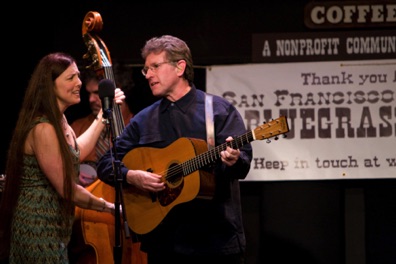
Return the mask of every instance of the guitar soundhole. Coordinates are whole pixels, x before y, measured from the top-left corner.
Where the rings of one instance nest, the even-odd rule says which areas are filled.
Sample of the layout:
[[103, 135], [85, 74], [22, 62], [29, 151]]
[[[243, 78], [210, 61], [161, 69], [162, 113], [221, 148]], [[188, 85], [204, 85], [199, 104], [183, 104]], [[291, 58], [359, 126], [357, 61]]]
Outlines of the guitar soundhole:
[[184, 186], [183, 175], [181, 168], [178, 164], [172, 164], [168, 170], [168, 175], [166, 175], [166, 186], [165, 190], [158, 193], [158, 196], [159, 202], [162, 206], [166, 206], [172, 203], [180, 194]]

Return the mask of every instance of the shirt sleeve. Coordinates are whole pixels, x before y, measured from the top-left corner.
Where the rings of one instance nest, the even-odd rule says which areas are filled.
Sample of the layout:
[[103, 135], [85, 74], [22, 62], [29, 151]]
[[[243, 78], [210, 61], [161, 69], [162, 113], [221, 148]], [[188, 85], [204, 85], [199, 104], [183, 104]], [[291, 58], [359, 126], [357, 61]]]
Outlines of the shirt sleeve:
[[[238, 111], [234, 106], [224, 99], [220, 97], [215, 97], [214, 105], [215, 123], [216, 145], [223, 144], [228, 136], [235, 138], [240, 136], [246, 133], [247, 131], [242, 117]], [[253, 153], [251, 144], [247, 143], [239, 148], [240, 150], [240, 156], [237, 162], [233, 166], [229, 167], [221, 163], [220, 167], [221, 174], [226, 175], [226, 177], [230, 177], [236, 179], [245, 179], [249, 171]]]

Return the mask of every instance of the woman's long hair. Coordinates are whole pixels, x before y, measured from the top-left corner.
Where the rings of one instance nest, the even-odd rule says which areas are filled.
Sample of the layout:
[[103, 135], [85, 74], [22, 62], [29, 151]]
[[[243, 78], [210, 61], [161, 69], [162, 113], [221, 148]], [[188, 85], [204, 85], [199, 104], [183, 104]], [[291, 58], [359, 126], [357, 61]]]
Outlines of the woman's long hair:
[[28, 135], [32, 127], [32, 123], [36, 118], [45, 117], [54, 126], [59, 143], [63, 164], [64, 186], [64, 199], [60, 198], [64, 207], [64, 216], [66, 220], [74, 211], [74, 205], [72, 201], [73, 193], [73, 187], [72, 182], [76, 177], [76, 173], [74, 167], [74, 161], [64, 135], [61, 122], [62, 122], [63, 113], [59, 110], [55, 93], [55, 81], [75, 60], [67, 54], [58, 52], [49, 54], [42, 58], [35, 68], [27, 87], [21, 107], [15, 129], [8, 149], [5, 174], [5, 184], [3, 192], [1, 195], [0, 212], [1, 217], [0, 228], [0, 260], [8, 256], [11, 223], [14, 210], [18, 199], [20, 187], [20, 180], [23, 170], [24, 145]]

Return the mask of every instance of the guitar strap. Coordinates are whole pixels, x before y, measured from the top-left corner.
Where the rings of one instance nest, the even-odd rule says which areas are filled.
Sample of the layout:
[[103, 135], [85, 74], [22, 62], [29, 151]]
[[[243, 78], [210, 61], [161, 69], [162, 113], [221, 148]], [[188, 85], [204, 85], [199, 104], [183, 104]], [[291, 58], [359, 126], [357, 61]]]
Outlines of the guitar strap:
[[213, 109], [213, 96], [208, 94], [206, 94], [205, 99], [205, 114], [206, 124], [207, 136], [207, 140], [208, 150], [213, 149], [215, 144], [214, 135], [214, 128]]

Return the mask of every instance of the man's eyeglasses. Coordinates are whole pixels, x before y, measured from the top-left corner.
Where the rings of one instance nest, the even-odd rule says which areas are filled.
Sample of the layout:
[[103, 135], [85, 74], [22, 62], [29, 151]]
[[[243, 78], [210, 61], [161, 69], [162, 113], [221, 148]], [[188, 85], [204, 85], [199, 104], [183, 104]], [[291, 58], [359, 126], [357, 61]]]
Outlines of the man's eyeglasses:
[[149, 70], [150, 70], [155, 73], [161, 65], [168, 63], [174, 63], [171, 61], [164, 61], [164, 62], [152, 64], [151, 66], [142, 68], [141, 73], [144, 75], [142, 76], [146, 76], [146, 75], [148, 71]]

